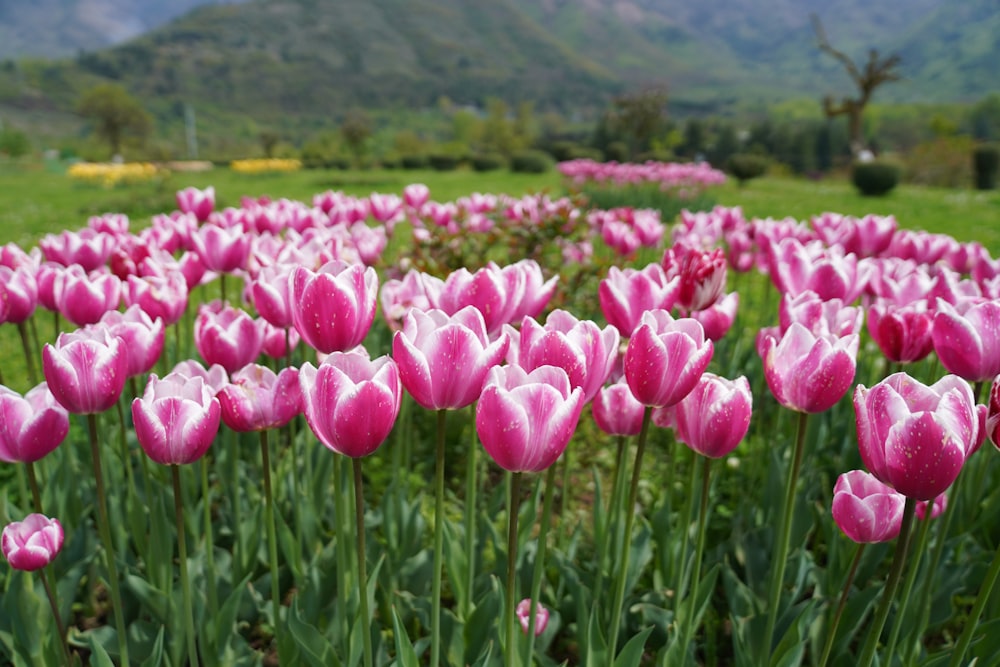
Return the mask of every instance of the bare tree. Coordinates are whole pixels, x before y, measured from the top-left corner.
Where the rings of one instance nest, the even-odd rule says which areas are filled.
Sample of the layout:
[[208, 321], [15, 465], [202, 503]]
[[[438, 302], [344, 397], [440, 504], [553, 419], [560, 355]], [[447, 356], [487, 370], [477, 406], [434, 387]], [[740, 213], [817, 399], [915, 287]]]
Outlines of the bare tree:
[[839, 103], [835, 102], [832, 96], [826, 96], [823, 101], [824, 114], [829, 118], [846, 114], [848, 121], [848, 132], [852, 153], [856, 156], [865, 147], [862, 132], [862, 118], [864, 109], [869, 102], [875, 90], [882, 85], [903, 78], [897, 69], [901, 62], [900, 55], [880, 56], [877, 49], [870, 49], [867, 62], [860, 68], [844, 53], [831, 45], [818, 17], [814, 13], [811, 17], [820, 50], [829, 54], [842, 64], [857, 88], [857, 95], [853, 97], [842, 97]]

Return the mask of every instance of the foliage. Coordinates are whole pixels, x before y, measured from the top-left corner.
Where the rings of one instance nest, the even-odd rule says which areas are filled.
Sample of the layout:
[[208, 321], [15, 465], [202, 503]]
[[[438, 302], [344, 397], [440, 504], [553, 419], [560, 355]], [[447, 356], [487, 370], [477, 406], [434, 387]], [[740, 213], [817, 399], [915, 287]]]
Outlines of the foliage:
[[661, 88], [652, 88], [615, 97], [609, 117], [610, 125], [629, 139], [630, 156], [649, 149], [651, 140], [665, 128], [666, 114], [667, 92]]
[[428, 163], [430, 167], [438, 171], [451, 171], [457, 169], [461, 161], [460, 157], [452, 153], [435, 152], [428, 155]]
[[77, 109], [81, 115], [91, 119], [95, 126], [96, 133], [108, 143], [112, 155], [120, 155], [125, 141], [133, 140], [141, 145], [152, 131], [152, 122], [149, 113], [120, 85], [108, 83], [99, 85], [85, 92], [79, 101]]
[[340, 125], [340, 134], [345, 145], [353, 156], [356, 165], [360, 165], [366, 152], [367, 143], [372, 134], [372, 121], [366, 112], [360, 109], [352, 109], [345, 116]]
[[0, 131], [0, 154], [5, 155], [11, 158], [18, 158], [28, 154], [31, 150], [31, 143], [26, 133], [15, 128], [5, 126]]
[[731, 156], [727, 162], [726, 168], [728, 172], [735, 176], [741, 186], [745, 185], [747, 181], [763, 176], [768, 170], [768, 161], [766, 157], [759, 155], [747, 153], [738, 153]]
[[973, 165], [975, 180], [975, 187], [980, 190], [989, 190], [996, 189], [1000, 170], [1000, 145], [982, 145], [975, 148], [973, 152]]
[[516, 173], [532, 173], [539, 174], [550, 170], [553, 166], [552, 161], [546, 153], [538, 150], [522, 150], [512, 155], [510, 159], [510, 170]]
[[507, 163], [503, 155], [496, 153], [483, 153], [471, 156], [470, 162], [473, 169], [478, 172], [484, 172], [493, 171], [505, 167]]
[[892, 163], [882, 161], [856, 162], [852, 168], [852, 182], [863, 196], [882, 196], [887, 194], [895, 188], [900, 179], [900, 167]]
[[405, 169], [425, 169], [429, 164], [429, 157], [424, 154], [403, 154], [400, 159], [400, 165]]
[[904, 175], [907, 182], [940, 187], [966, 187], [972, 180], [972, 166], [970, 158], [973, 148], [972, 139], [966, 136], [944, 136], [922, 143], [906, 154], [904, 159], [905, 171]]

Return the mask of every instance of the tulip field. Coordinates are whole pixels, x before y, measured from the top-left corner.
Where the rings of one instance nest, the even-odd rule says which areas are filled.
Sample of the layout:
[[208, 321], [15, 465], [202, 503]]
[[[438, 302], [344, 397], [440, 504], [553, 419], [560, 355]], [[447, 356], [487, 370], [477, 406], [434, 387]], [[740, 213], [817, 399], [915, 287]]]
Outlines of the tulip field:
[[0, 249], [0, 665], [14, 665], [605, 666], [1000, 666], [1000, 263], [993, 243], [922, 230], [889, 213], [817, 212], [758, 218], [733, 204], [663, 218], [659, 210], [626, 205], [598, 209], [586, 193], [655, 191], [683, 208], [727, 186], [724, 175], [706, 165], [561, 163], [562, 189], [520, 196], [478, 191], [445, 198], [421, 182], [361, 195], [325, 187], [302, 199], [249, 195], [225, 207], [208, 181], [178, 190], [165, 209], [148, 218], [108, 211]]

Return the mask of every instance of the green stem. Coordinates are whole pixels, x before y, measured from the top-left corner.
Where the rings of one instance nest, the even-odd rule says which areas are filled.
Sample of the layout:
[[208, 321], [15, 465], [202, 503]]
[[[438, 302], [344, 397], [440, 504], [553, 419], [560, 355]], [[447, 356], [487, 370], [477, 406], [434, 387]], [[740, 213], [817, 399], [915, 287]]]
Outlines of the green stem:
[[594, 608], [600, 608], [600, 601], [603, 596], [603, 581], [605, 568], [609, 557], [611, 544], [618, 532], [617, 528], [620, 520], [621, 504], [621, 495], [624, 484], [625, 469], [624, 456], [627, 440], [625, 436], [616, 436], [617, 446], [614, 478], [608, 504], [608, 513], [602, 531], [602, 541], [597, 570], [596, 581], [594, 589]]
[[240, 487], [235, 481], [241, 479], [239, 467], [240, 457], [239, 434], [227, 428], [228, 452], [230, 466], [229, 477], [234, 482], [230, 484], [231, 494], [233, 547], [232, 561], [233, 565], [233, 581], [240, 581], [245, 574], [243, 570], [242, 561], [244, 557], [242, 542], [241, 498]]
[[209, 610], [214, 619], [218, 613], [217, 580], [218, 582], [214, 553], [214, 542], [212, 524], [211, 488], [209, 482], [209, 467], [208, 456], [203, 456], [200, 461], [201, 473], [202, 496], [205, 530], [205, 538], [208, 574], [208, 581], [206, 582]]
[[137, 496], [135, 484], [134, 475], [131, 464], [131, 458], [127, 440], [125, 417], [124, 410], [122, 404], [125, 399], [120, 398], [116, 403], [119, 427], [119, 443], [123, 466], [126, 472], [127, 487], [129, 495], [129, 501], [135, 501]]
[[536, 615], [541, 593], [541, 587], [547, 555], [547, 534], [550, 528], [553, 500], [555, 493], [555, 480], [556, 466], [552, 465], [546, 470], [545, 487], [545, 493], [541, 523], [539, 529], [538, 544], [534, 566], [531, 590], [527, 659], [524, 664], [529, 667], [533, 662], [536, 628]]
[[612, 663], [617, 651], [617, 641], [624, 600], [632, 538], [632, 532], [643, 456], [647, 440], [652, 411], [651, 407], [645, 407], [642, 424], [638, 439], [627, 504], [625, 508], [625, 519], [623, 553], [618, 567], [614, 601], [612, 607], [612, 620], [609, 630], [610, 635], [608, 644], [609, 658]]
[[[566, 522], [571, 515], [571, 507], [572, 495], [570, 492], [570, 472], [572, 464], [571, 459], [571, 449], [567, 448], [564, 452], [562, 459], [561, 492], [561, 498], [559, 514], [559, 519], [560, 525], [568, 525]], [[568, 536], [570, 532], [568, 530], [563, 532]]]
[[362, 620], [365, 667], [372, 667], [372, 651], [371, 623], [368, 606], [365, 531], [363, 484], [360, 458], [352, 458], [355, 498], [355, 507], [357, 534], [357, 550], [360, 591], [360, 611]]
[[91, 453], [97, 498], [98, 522], [99, 533], [104, 547], [106, 565], [118, 640], [121, 665], [129, 665], [128, 642], [119, 586], [117, 566], [115, 558], [101, 464], [99, 444], [97, 434], [97, 420], [95, 414], [88, 414], [87, 418]]
[[57, 599], [54, 590], [49, 581], [49, 577], [52, 567], [46, 567], [39, 573], [43, 584], [57, 628], [59, 635], [59, 643], [62, 651], [66, 666], [70, 667], [72, 662], [67, 643], [67, 632], [60, 615]]
[[678, 554], [676, 566], [676, 581], [674, 589], [674, 602], [679, 605], [686, 595], [688, 580], [686, 576], [688, 567], [687, 554], [691, 524], [693, 521], [694, 499], [697, 492], [695, 484], [697, 467], [693, 459], [689, 467], [689, 475], [687, 486], [688, 492], [681, 515], [684, 519], [681, 544], [681, 548]]
[[819, 667], [825, 667], [829, 659], [836, 636], [836, 632], [846, 604], [849, 593], [866, 547], [866, 543], [861, 543], [856, 550], [855, 556], [853, 560], [835, 613], [827, 631], [827, 639], [823, 650], [821, 659], [819, 663]]
[[260, 435], [260, 445], [262, 460], [262, 467], [265, 497], [265, 519], [267, 526], [271, 583], [271, 591], [275, 640], [277, 641], [279, 632], [281, 600], [277, 550], [277, 543], [271, 482], [270, 462], [267, 430], [261, 430]]
[[28, 375], [29, 383], [33, 386], [37, 385], [37, 376], [35, 366], [34, 357], [29, 340], [27, 329], [24, 322], [18, 322], [17, 326], [20, 336], [23, 350], [25, 358]]
[[[705, 544], [707, 519], [710, 490], [710, 471], [712, 459], [706, 456], [703, 460], [701, 499], [699, 511], [696, 549], [692, 566], [693, 570], [691, 580], [692, 591], [683, 616], [681, 640], [685, 649], [685, 661], [686, 663], [687, 647], [691, 641], [691, 633], [697, 631], [697, 626], [692, 627], [693, 618], [696, 612], [701, 567]], [[691, 468], [695, 467], [694, 460]]]
[[438, 410], [437, 417], [437, 438], [435, 464], [435, 505], [433, 571], [432, 590], [432, 624], [431, 667], [437, 667], [440, 663], [441, 592], [443, 557], [444, 480], [446, 410]]
[[181, 497], [179, 466], [171, 465], [177, 533], [180, 577], [185, 610], [185, 629], [187, 640], [190, 666], [195, 667], [199, 665], [193, 613], [193, 603], [187, 567], [186, 536], [183, 514], [183, 503]]
[[912, 522], [915, 511], [915, 500], [907, 497], [905, 505], [900, 533], [897, 539], [896, 548], [890, 572], [882, 593], [882, 598], [871, 626], [857, 667], [869, 667], [873, 661], [881, 634], [890, 610], [905, 562], [909, 545]]
[[39, 487], [33, 462], [27, 462], [25, 466], [27, 470], [27, 475], [35, 510], [39, 514], [45, 514], [42, 507], [41, 496]]
[[477, 472], [478, 460], [478, 440], [475, 425], [475, 402], [470, 407], [472, 415], [472, 442], [467, 454], [465, 502], [465, 550], [468, 561], [467, 565], [466, 594], [462, 602], [461, 617], [467, 621], [471, 612], [476, 570], [476, 535], [478, 476]]
[[887, 665], [892, 665], [896, 646], [905, 617], [910, 598], [923, 554], [926, 549], [931, 521], [931, 514], [933, 507], [933, 500], [927, 503], [924, 517], [921, 522], [917, 535], [916, 546], [912, 551], [912, 555], [907, 566], [907, 575], [904, 582], [899, 605], [895, 616], [886, 648], [883, 663]]
[[516, 570], [518, 543], [518, 524], [521, 478], [523, 473], [513, 472], [512, 481], [508, 505], [508, 527], [507, 566], [505, 623], [506, 629], [506, 639], [504, 661], [505, 667], [515, 667], [517, 652], [516, 648], [517, 644], [515, 629], [516, 586], [517, 575]]
[[767, 624], [763, 638], [763, 655], [767, 655], [767, 662], [770, 662], [773, 635], [779, 608], [786, 564], [790, 545], [790, 538], [798, 478], [803, 456], [804, 444], [808, 423], [808, 413], [802, 412], [798, 414], [797, 432], [791, 467], [787, 480], [785, 499], [781, 510], [781, 520], [778, 547], [774, 557], [775, 568], [770, 581]]
[[994, 585], [1000, 573], [1000, 549], [998, 549], [980, 589], [973, 607], [966, 622], [958, 643], [953, 652], [949, 667], [959, 667], [962, 663], [964, 656], [968, 649], [980, 617], [986, 604], [990, 597]]
[[220, 284], [221, 300], [224, 307], [227, 303], [226, 296], [226, 272], [220, 272]]
[[334, 456], [333, 464], [334, 496], [336, 500], [335, 510], [336, 528], [336, 555], [338, 575], [338, 594], [341, 611], [340, 615], [342, 638], [345, 648], [349, 648], [349, 644], [351, 635], [349, 610], [350, 606], [350, 587], [355, 584], [351, 564], [348, 533], [349, 515], [345, 515], [346, 504], [343, 491], [342, 478], [342, 457]]

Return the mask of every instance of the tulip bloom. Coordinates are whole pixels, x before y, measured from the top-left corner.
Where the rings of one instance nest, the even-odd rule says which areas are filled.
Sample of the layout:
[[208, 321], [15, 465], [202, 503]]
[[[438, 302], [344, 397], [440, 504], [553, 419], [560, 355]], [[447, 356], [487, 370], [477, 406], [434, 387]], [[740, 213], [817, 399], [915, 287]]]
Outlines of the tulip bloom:
[[471, 404], [479, 397], [487, 372], [503, 360], [510, 342], [506, 333], [491, 343], [488, 337], [484, 318], [479, 310], [472, 306], [466, 306], [450, 317], [440, 310], [422, 311], [413, 308], [406, 317], [403, 329], [395, 334], [393, 340], [393, 357], [399, 367], [400, 378], [405, 388], [421, 406], [433, 410], [462, 408]]
[[350, 350], [360, 344], [368, 333], [374, 319], [377, 304], [378, 278], [375, 269], [361, 265], [349, 265], [337, 259], [323, 265], [317, 272], [301, 267], [295, 267], [289, 277], [289, 289], [292, 323], [305, 342], [320, 352], [327, 353]]
[[106, 327], [110, 333], [121, 338], [124, 344], [124, 351], [126, 358], [126, 372], [129, 377], [148, 373], [160, 358], [164, 344], [164, 322], [158, 318], [154, 320], [138, 306], [132, 306], [123, 313], [116, 311], [109, 311], [102, 317], [100, 324]]
[[720, 298], [716, 303], [709, 307], [701, 310], [692, 311], [689, 316], [702, 324], [706, 337], [714, 342], [722, 339], [734, 323], [739, 305], [739, 296], [738, 292], [732, 292]]
[[839, 476], [835, 485], [832, 506], [832, 513], [834, 520], [847, 537], [857, 543], [874, 543], [891, 541], [896, 538], [901, 528], [905, 496], [880, 481], [874, 476], [862, 470], [853, 470]]
[[130, 275], [123, 284], [123, 298], [127, 306], [137, 305], [153, 319], [160, 318], [165, 325], [172, 325], [179, 321], [187, 309], [189, 296], [188, 286], [185, 277], [179, 270], [170, 270], [164, 276], [152, 275], [141, 277]]
[[679, 278], [668, 279], [659, 264], [651, 264], [640, 271], [633, 269], [620, 270], [616, 267], [611, 267], [607, 276], [599, 284], [599, 299], [601, 310], [609, 324], [616, 327], [623, 337], [628, 337], [639, 325], [643, 312], [657, 309], [670, 310], [676, 302], [679, 290]]
[[822, 412], [830, 408], [843, 396], [854, 380], [859, 339], [857, 334], [840, 337], [829, 335], [815, 335], [796, 321], [779, 340], [768, 336], [762, 340], [760, 349], [767, 383], [778, 402], [788, 408], [799, 412], [814, 413]]
[[215, 301], [200, 308], [194, 326], [195, 347], [208, 364], [220, 364], [227, 372], [232, 373], [257, 359], [261, 352], [263, 344], [263, 330], [259, 323], [243, 310], [231, 307], [219, 301]]
[[990, 381], [1000, 373], [1000, 301], [975, 299], [963, 300], [954, 306], [939, 298], [932, 330], [934, 348], [943, 366], [950, 372], [972, 382]]
[[190, 236], [190, 247], [197, 255], [207, 270], [228, 273], [243, 268], [249, 254], [252, 236], [247, 234], [241, 223], [228, 228], [213, 224], [206, 224]]
[[65, 269], [55, 282], [53, 294], [58, 309], [65, 318], [78, 326], [97, 323], [107, 311], [115, 310], [119, 307], [121, 292], [121, 282], [118, 277], [110, 273], [93, 272], [89, 274], [79, 266], [75, 265]]
[[202, 191], [194, 187], [189, 187], [181, 190], [176, 193], [176, 199], [179, 210], [195, 216], [199, 222], [203, 222], [207, 220], [214, 209], [215, 203], [215, 191], [213, 186], [209, 186]]
[[277, 374], [265, 366], [251, 364], [236, 372], [231, 382], [218, 391], [217, 396], [222, 407], [221, 419], [228, 427], [237, 432], [259, 431], [283, 426], [301, 412], [301, 394], [297, 368], [284, 368]]
[[4, 528], [0, 537], [0, 549], [12, 568], [24, 571], [34, 571], [43, 568], [53, 561], [63, 547], [64, 531], [58, 519], [51, 519], [41, 514], [34, 513], [27, 515], [23, 521], [10, 523]]
[[402, 387], [398, 368], [393, 360], [385, 356], [370, 361], [363, 351], [333, 352], [316, 368], [307, 362], [299, 371], [303, 410], [307, 423], [320, 441], [331, 450], [353, 458], [361, 458], [374, 452], [390, 433], [400, 408]]
[[905, 496], [921, 500], [931, 500], [945, 491], [957, 477], [967, 457], [976, 447], [979, 429], [979, 418], [971, 390], [965, 381], [954, 375], [946, 376], [933, 385], [926, 386], [904, 373], [896, 373], [869, 389], [859, 384], [854, 394], [860, 454], [867, 468], [882, 482], [890, 485]]
[[686, 312], [702, 310], [711, 306], [721, 297], [726, 281], [726, 260], [724, 252], [721, 248], [710, 251], [703, 251], [699, 249], [681, 246], [675, 246], [666, 251], [660, 263], [668, 279], [675, 276], [679, 277], [679, 289], [676, 304]]
[[69, 429], [68, 411], [56, 402], [44, 381], [23, 396], [5, 386], [0, 386], [0, 460], [8, 463], [21, 462], [29, 463], [40, 460], [52, 451], [65, 439]]
[[846, 254], [837, 246], [827, 248], [819, 240], [804, 244], [794, 238], [786, 238], [770, 246], [770, 274], [777, 288], [783, 293], [794, 295], [810, 290], [817, 293], [822, 300], [841, 299], [846, 303], [853, 302], [866, 287], [868, 272], [867, 265], [860, 263], [855, 254]]
[[696, 320], [689, 318], [674, 319], [666, 310], [655, 310], [643, 313], [639, 325], [630, 338], [624, 359], [624, 371], [626, 380], [635, 398], [644, 405], [650, 407], [666, 407], [677, 403], [693, 390], [712, 358], [714, 348], [712, 342], [705, 337], [703, 328]]
[[746, 435], [751, 418], [752, 398], [747, 378], [742, 376], [736, 380], [729, 380], [711, 373], [704, 373], [693, 390], [676, 405], [653, 412], [653, 420], [657, 425], [674, 427], [678, 439], [700, 454], [712, 458], [720, 458], [730, 453]]
[[250, 287], [251, 300], [260, 317], [275, 327], [286, 329], [292, 327], [293, 322], [289, 305], [289, 285], [288, 276], [291, 271], [291, 266], [271, 265], [263, 268], [252, 283]]
[[841, 337], [861, 332], [864, 316], [863, 308], [847, 306], [838, 298], [823, 300], [814, 292], [808, 290], [796, 295], [784, 294], [778, 307], [781, 334], [786, 332], [793, 322], [798, 322], [814, 334]]
[[933, 350], [932, 328], [934, 316], [928, 309], [925, 302], [916, 302], [905, 306], [896, 306], [886, 303], [876, 303], [871, 305], [868, 311], [868, 329], [871, 336], [888, 360], [895, 363], [909, 363], [923, 359]]
[[155, 462], [165, 465], [178, 465], [191, 463], [199, 459], [206, 453], [219, 429], [221, 410], [220, 403], [211, 390], [200, 377], [189, 377], [176, 373], [170, 373], [160, 380], [154, 373], [150, 377], [142, 397], [132, 401], [132, 412], [136, 437], [146, 454]]
[[597, 426], [603, 431], [611, 435], [631, 436], [638, 435], [641, 430], [645, 407], [636, 400], [623, 376], [615, 383], [604, 387], [599, 391], [592, 403], [592, 411]]
[[118, 240], [112, 235], [98, 232], [89, 228], [76, 232], [67, 230], [58, 235], [46, 234], [39, 242], [39, 246], [44, 254], [46, 260], [58, 263], [64, 266], [78, 265], [86, 272], [94, 271], [101, 267], [106, 265], [111, 253], [118, 244]]
[[411, 269], [400, 279], [390, 279], [382, 285], [380, 297], [383, 315], [391, 329], [396, 332], [402, 328], [404, 319], [412, 307], [424, 311], [432, 310], [437, 302], [440, 290], [443, 286], [443, 282], [433, 277]]
[[13, 269], [6, 266], [0, 266], [0, 323], [8, 322], [18, 324], [23, 323], [33, 314], [39, 301], [37, 281], [30, 267], [23, 266]]
[[476, 429], [483, 446], [498, 465], [512, 472], [538, 472], [551, 466], [563, 452], [576, 427], [584, 403], [582, 389], [571, 388], [568, 375], [561, 367], [543, 366], [528, 373], [518, 366], [504, 366], [491, 369], [476, 409]]
[[76, 414], [94, 414], [102, 412], [113, 406], [121, 395], [127, 376], [127, 359], [122, 340], [103, 327], [89, 327], [72, 332], [60, 334], [55, 345], [46, 344], [43, 349], [43, 371], [49, 389], [58, 402], [70, 412]]
[[[530, 618], [532, 601], [529, 599], [522, 599], [516, 608], [516, 615], [520, 624], [523, 633], [528, 634], [530, 627]], [[534, 632], [536, 637], [541, 635], [546, 628], [550, 616], [549, 612], [545, 607], [538, 603], [535, 610], [535, 623]]]

